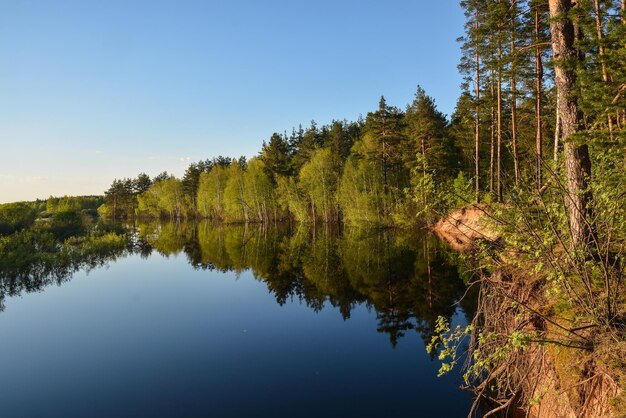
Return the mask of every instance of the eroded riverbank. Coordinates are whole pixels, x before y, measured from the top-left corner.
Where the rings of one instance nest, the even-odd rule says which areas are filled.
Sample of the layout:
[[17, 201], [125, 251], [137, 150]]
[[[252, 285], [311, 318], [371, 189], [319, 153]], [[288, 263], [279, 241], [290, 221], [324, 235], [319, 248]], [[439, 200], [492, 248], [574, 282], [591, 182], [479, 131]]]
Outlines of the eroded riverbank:
[[538, 418], [559, 417], [622, 417], [624, 409], [623, 392], [624, 361], [620, 354], [624, 348], [623, 340], [609, 338], [614, 334], [593, 324], [586, 326], [573, 326], [574, 310], [560, 311], [559, 300], [551, 291], [553, 285], [544, 275], [537, 273], [532, 265], [513, 266], [510, 259], [521, 256], [508, 250], [502, 236], [494, 231], [494, 223], [488, 207], [483, 205], [461, 209], [440, 220], [433, 228], [434, 232], [458, 251], [473, 252], [483, 265], [489, 252], [480, 251], [485, 245], [492, 247], [498, 260], [487, 268], [478, 270], [476, 285], [480, 286], [480, 295], [475, 317], [472, 322], [475, 326], [470, 353], [476, 356], [474, 362], [482, 361], [485, 374], [482, 379], [476, 379], [474, 389], [479, 397], [486, 399], [494, 412], [503, 416], [525, 416]]

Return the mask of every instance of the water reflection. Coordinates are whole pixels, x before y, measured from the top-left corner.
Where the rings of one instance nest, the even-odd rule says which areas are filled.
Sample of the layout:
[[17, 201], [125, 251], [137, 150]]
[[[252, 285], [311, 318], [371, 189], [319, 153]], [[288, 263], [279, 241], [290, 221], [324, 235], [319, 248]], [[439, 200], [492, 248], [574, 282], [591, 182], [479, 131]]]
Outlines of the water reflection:
[[[41, 291], [47, 286], [69, 280], [75, 271], [99, 267], [127, 254], [138, 254], [146, 258], [155, 251], [166, 257], [183, 253], [195, 269], [240, 272], [250, 269], [257, 280], [263, 281], [280, 306], [291, 300], [298, 300], [315, 311], [320, 311], [327, 303], [337, 308], [344, 319], [348, 319], [357, 305], [365, 304], [376, 312], [378, 331], [387, 334], [393, 347], [408, 332], [417, 331], [425, 341], [429, 341], [437, 316], [451, 318], [465, 289], [454, 255], [435, 239], [422, 232], [343, 230], [331, 227], [312, 229], [302, 226], [217, 225], [207, 222], [194, 223], [156, 223], [142, 224], [129, 230], [126, 238], [77, 243], [53, 254], [44, 253], [40, 256], [21, 260], [5, 257], [0, 266], [0, 300], [26, 292]], [[463, 301], [466, 313], [472, 315], [471, 298]]]
[[124, 234], [114, 233], [105, 233], [99, 236], [79, 237], [73, 237], [62, 243], [51, 235], [43, 233], [39, 234], [27, 232], [22, 234], [18, 233], [5, 239], [2, 246], [2, 253], [0, 259], [0, 311], [5, 310], [4, 302], [7, 297], [19, 296], [23, 293], [38, 292], [53, 284], [60, 285], [70, 280], [75, 273], [82, 270], [89, 271], [104, 266], [118, 258], [134, 252], [134, 246], [129, 242]]

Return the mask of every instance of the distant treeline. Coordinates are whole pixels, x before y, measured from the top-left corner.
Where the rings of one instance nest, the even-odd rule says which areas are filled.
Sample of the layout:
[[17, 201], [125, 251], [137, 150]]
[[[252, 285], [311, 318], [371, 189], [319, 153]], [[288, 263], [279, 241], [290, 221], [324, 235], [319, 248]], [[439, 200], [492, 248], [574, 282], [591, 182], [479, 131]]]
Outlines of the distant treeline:
[[414, 100], [404, 111], [388, 105], [383, 96], [377, 109], [356, 122], [338, 121], [319, 127], [313, 121], [308, 128], [293, 129], [291, 133], [275, 133], [264, 143], [258, 156], [249, 160], [221, 157], [190, 164], [181, 180], [164, 172], [152, 179], [143, 173], [134, 179], [115, 180], [105, 194], [106, 203], [98, 210], [102, 216], [116, 218], [145, 217], [174, 219], [200, 217], [228, 223], [247, 222], [267, 222], [291, 218], [300, 222], [325, 222], [368, 223], [380, 225], [407, 225], [415, 222], [415, 216], [428, 202], [422, 197], [436, 186], [456, 190], [460, 200], [471, 199], [471, 183], [462, 170], [466, 170], [461, 149], [445, 116], [438, 111], [433, 100], [419, 87]]
[[[66, 196], [61, 198], [51, 197], [46, 200], [0, 204], [0, 236], [13, 234], [29, 228], [39, 221], [40, 226], [45, 225], [58, 238], [71, 235], [80, 229], [90, 226], [98, 215], [97, 209], [104, 204], [104, 196]], [[68, 227], [71, 231], [65, 231]]]

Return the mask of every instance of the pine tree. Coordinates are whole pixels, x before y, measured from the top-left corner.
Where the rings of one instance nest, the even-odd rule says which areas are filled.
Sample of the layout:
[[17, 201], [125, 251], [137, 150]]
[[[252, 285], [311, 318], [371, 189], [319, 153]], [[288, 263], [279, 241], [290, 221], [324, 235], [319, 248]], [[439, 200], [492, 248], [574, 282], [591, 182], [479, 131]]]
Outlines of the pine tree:
[[277, 133], [273, 133], [268, 143], [264, 143], [260, 153], [260, 157], [265, 164], [265, 168], [271, 179], [275, 182], [278, 176], [288, 176], [291, 174], [290, 157], [290, 149], [288, 139], [284, 136]]
[[136, 194], [140, 194], [148, 190], [151, 185], [152, 185], [152, 181], [148, 175], [144, 173], [140, 173], [134, 181], [133, 185], [134, 193]]
[[191, 207], [194, 208], [196, 207], [197, 196], [197, 192], [199, 183], [200, 174], [204, 171], [204, 163], [191, 163], [186, 170], [183, 176], [181, 184], [182, 184], [182, 189], [184, 194], [188, 200]]
[[345, 121], [342, 122], [338, 121], [332, 121], [330, 127], [329, 127], [327, 136], [324, 142], [324, 147], [329, 148], [332, 154], [337, 157], [339, 162], [342, 163], [346, 160], [350, 153], [351, 148], [356, 138], [358, 138], [358, 134], [355, 136], [350, 130], [350, 125]]
[[379, 102], [379, 107], [377, 111], [368, 113], [366, 120], [365, 131], [366, 150], [367, 156], [371, 161], [376, 161], [380, 164], [383, 175], [383, 187], [385, 195], [389, 193], [390, 186], [395, 187], [400, 186], [399, 182], [403, 175], [398, 172], [402, 165], [401, 143], [403, 138], [402, 135], [402, 114], [397, 108], [387, 105], [383, 95]]
[[457, 151], [451, 138], [448, 134], [448, 123], [445, 115], [437, 110], [434, 100], [426, 94], [422, 88], [418, 86], [413, 103], [407, 107], [405, 117], [407, 144], [405, 155], [405, 163], [410, 171], [417, 164], [416, 153], [421, 156], [420, 160], [422, 175], [432, 174], [440, 180], [447, 177], [453, 177], [456, 173], [458, 161]]
[[315, 121], [311, 121], [310, 127], [303, 131], [301, 124], [297, 132], [293, 133], [289, 143], [291, 158], [290, 168], [292, 173], [298, 173], [303, 165], [308, 162], [315, 151], [323, 145], [320, 139], [320, 134]]

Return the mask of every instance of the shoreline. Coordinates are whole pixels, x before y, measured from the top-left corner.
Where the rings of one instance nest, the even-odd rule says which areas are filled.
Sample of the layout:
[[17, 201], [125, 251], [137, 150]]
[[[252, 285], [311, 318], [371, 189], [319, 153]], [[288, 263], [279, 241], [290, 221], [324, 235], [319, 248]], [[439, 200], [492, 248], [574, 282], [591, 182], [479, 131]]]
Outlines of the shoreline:
[[[489, 396], [485, 391], [491, 382], [499, 385], [498, 391], [509, 392], [507, 402], [495, 403], [494, 410], [499, 410], [507, 416], [524, 416], [536, 418], [561, 417], [573, 418], [580, 417], [623, 417], [623, 399], [624, 389], [620, 388], [619, 367], [611, 369], [607, 364], [606, 352], [612, 350], [609, 342], [586, 349], [551, 340], [548, 336], [557, 334], [567, 327], [554, 315], [553, 306], [556, 302], [549, 296], [547, 279], [526, 269], [513, 268], [507, 261], [504, 253], [505, 239], [492, 229], [485, 220], [489, 215], [487, 205], [473, 205], [452, 212], [439, 220], [430, 230], [457, 251], [471, 255], [478, 259], [486, 257], [478, 252], [484, 244], [495, 250], [501, 264], [490, 272], [484, 272], [478, 280], [482, 303], [473, 321], [483, 334], [488, 332], [498, 336], [502, 345], [507, 345], [513, 336], [523, 332], [543, 339], [529, 342], [493, 364], [488, 371], [488, 377], [473, 388], [478, 398]], [[590, 327], [576, 332], [572, 339], [591, 337], [597, 342], [600, 330]], [[485, 349], [481, 344], [474, 342], [472, 350]]]

